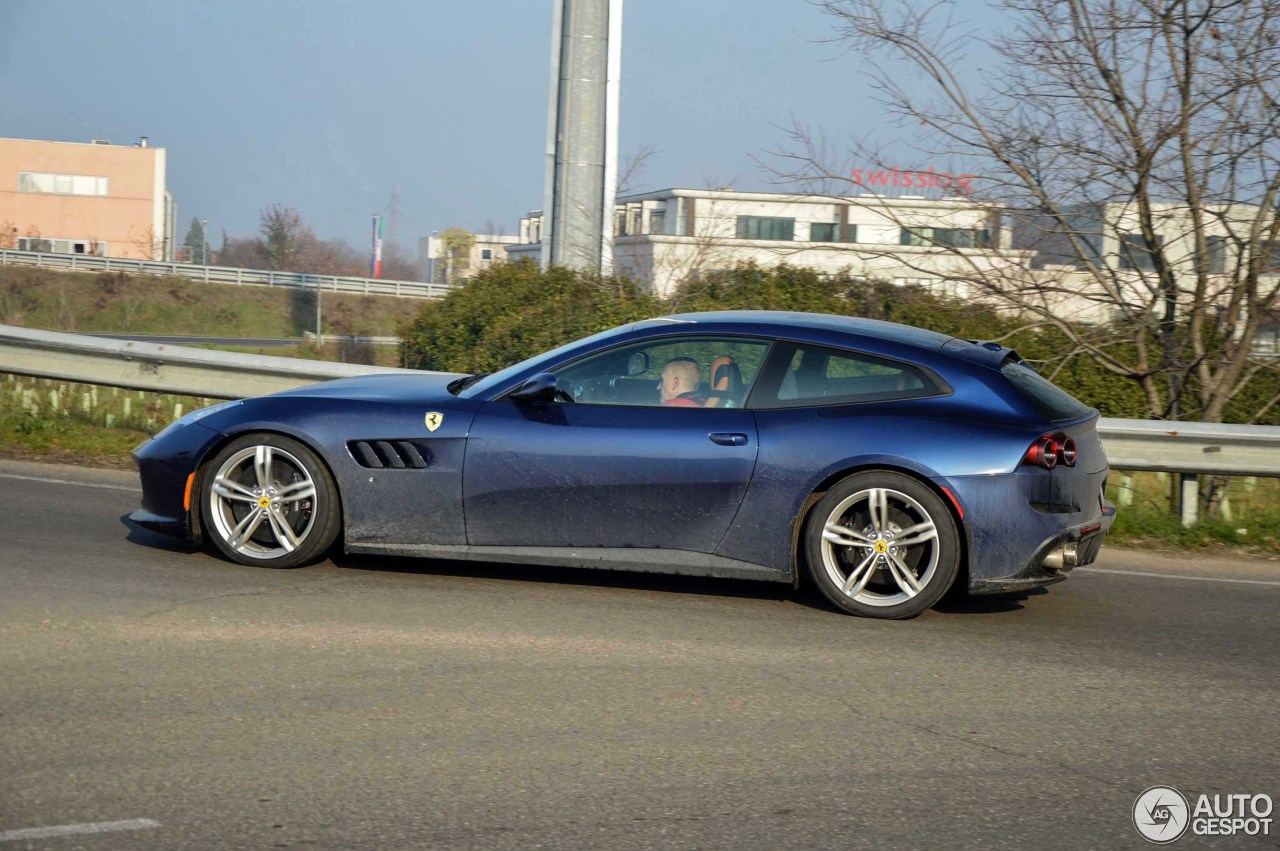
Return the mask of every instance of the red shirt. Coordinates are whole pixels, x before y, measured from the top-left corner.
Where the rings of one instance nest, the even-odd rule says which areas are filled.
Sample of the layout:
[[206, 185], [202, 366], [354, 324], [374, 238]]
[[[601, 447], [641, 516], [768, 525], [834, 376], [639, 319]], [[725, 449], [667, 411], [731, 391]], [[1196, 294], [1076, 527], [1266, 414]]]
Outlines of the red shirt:
[[662, 403], [665, 406], [698, 407], [702, 407], [700, 404], [692, 399], [681, 396], [678, 396], [666, 401]]

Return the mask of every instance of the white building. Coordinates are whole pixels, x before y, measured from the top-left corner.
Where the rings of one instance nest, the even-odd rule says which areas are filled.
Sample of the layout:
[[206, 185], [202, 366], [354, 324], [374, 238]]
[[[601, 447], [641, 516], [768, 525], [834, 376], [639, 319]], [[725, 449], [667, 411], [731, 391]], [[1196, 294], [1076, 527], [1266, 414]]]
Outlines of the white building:
[[474, 242], [466, 258], [452, 261], [448, 257], [440, 232], [433, 232], [429, 236], [420, 238], [418, 247], [419, 269], [423, 280], [430, 283], [457, 283], [496, 263], [507, 261], [507, 248], [518, 243], [520, 237], [513, 236], [486, 234], [473, 234]]
[[[1026, 263], [1026, 253], [1014, 251], [1001, 207], [958, 198], [884, 197], [873, 195], [830, 197], [710, 190], [672, 189], [619, 197], [615, 217], [614, 269], [646, 284], [659, 296], [669, 296], [685, 279], [752, 260], [765, 267], [784, 263], [833, 273], [847, 270], [852, 274], [934, 286], [961, 297], [968, 293], [963, 282], [948, 279], [974, 275], [974, 270]], [[518, 245], [507, 247], [509, 256], [538, 256], [542, 224], [541, 212], [532, 212], [521, 221]]]
[[[1110, 202], [1073, 207], [1062, 222], [1032, 215], [1019, 216], [1013, 227], [1015, 245], [1032, 253], [1032, 266], [1042, 275], [1065, 282], [1087, 302], [1092, 302], [1091, 318], [1103, 321], [1122, 302], [1129, 311], [1162, 314], [1166, 295], [1156, 268], [1156, 253], [1172, 273], [1178, 302], [1198, 301], [1221, 304], [1225, 308], [1249, 276], [1251, 263], [1257, 263], [1258, 283], [1264, 292], [1280, 288], [1280, 241], [1265, 238], [1274, 215], [1256, 205], [1208, 206], [1201, 208], [1201, 226], [1195, 225], [1190, 208], [1186, 204], [1160, 203], [1151, 207], [1154, 252], [1141, 232], [1139, 209], [1134, 202]], [[1273, 316], [1262, 319], [1271, 334]], [[1203, 236], [1203, 245], [1197, 245], [1197, 236]]]

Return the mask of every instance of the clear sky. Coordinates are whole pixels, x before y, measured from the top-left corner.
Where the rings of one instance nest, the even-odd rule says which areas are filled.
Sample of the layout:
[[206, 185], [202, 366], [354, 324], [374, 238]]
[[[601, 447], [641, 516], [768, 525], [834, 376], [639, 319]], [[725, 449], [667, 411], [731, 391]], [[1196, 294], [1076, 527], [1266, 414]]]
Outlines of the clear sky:
[[[67, 141], [103, 138], [130, 145], [143, 135], [168, 151], [168, 182], [179, 206], [178, 238], [194, 216], [210, 220], [211, 235], [252, 236], [262, 208], [277, 203], [296, 208], [321, 237], [341, 237], [360, 247], [368, 240], [369, 215], [386, 211], [393, 185], [401, 198], [400, 242], [412, 252], [419, 236], [454, 225], [478, 231], [492, 220], [512, 234], [522, 214], [542, 204], [552, 8], [551, 0], [382, 0], [0, 0], [0, 136]], [[753, 160], [786, 141], [780, 126], [797, 119], [822, 128], [836, 139], [871, 132], [885, 120], [867, 91], [859, 58], [821, 40], [831, 35], [830, 21], [806, 0], [625, 0], [621, 95], [621, 157], [650, 144], [657, 148], [637, 189], [731, 185], [740, 189], [768, 189], [768, 177]]]

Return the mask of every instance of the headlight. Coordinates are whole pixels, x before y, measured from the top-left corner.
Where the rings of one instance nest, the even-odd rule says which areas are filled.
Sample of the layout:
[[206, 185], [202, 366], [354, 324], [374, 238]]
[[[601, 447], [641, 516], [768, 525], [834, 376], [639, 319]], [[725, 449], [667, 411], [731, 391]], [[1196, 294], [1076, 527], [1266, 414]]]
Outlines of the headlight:
[[219, 411], [242, 404], [242, 400], [231, 400], [196, 410], [180, 418], [155, 435], [155, 439], [171, 431], [197, 422]]
[[188, 425], [198, 421], [216, 412], [242, 404], [242, 400], [231, 400], [196, 410], [188, 414], [176, 421], [173, 425]]

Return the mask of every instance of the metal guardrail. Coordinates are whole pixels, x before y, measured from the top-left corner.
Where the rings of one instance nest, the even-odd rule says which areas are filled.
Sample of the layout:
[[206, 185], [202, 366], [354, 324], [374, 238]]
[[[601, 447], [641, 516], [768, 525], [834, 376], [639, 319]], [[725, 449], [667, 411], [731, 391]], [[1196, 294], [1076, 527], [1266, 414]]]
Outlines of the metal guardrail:
[[231, 399], [264, 394], [331, 379], [374, 373], [413, 373], [421, 375], [421, 371], [199, 349], [168, 344], [115, 340], [0, 325], [0, 372], [164, 393]]
[[257, 270], [104, 257], [92, 255], [60, 254], [0, 249], [0, 264], [7, 264], [79, 271], [120, 271], [163, 276], [174, 276], [203, 282], [258, 286], [270, 286], [338, 292], [422, 298], [438, 298], [448, 293], [450, 287], [441, 284], [263, 270]]
[[1243, 425], [1102, 418], [1098, 426], [1111, 467], [1118, 470], [1155, 471], [1218, 475], [1280, 477], [1280, 426]]
[[[167, 344], [114, 340], [0, 325], [0, 372], [5, 372], [143, 390], [229, 399], [264, 394], [319, 381], [370, 373], [417, 373], [422, 371], [205, 350]], [[1113, 470], [1169, 472], [1182, 475], [1182, 522], [1195, 522], [1197, 474], [1280, 477], [1280, 427], [1102, 418], [1097, 426]]]

